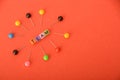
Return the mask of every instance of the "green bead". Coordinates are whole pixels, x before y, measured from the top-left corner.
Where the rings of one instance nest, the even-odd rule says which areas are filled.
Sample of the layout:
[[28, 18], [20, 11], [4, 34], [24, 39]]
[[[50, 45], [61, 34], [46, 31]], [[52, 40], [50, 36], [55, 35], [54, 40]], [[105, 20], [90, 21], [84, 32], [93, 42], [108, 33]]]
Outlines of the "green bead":
[[49, 56], [48, 55], [44, 55], [43, 58], [43, 60], [47, 61], [49, 58]]
[[46, 35], [49, 35], [50, 33], [50, 31], [48, 29], [44, 31], [45, 36]]

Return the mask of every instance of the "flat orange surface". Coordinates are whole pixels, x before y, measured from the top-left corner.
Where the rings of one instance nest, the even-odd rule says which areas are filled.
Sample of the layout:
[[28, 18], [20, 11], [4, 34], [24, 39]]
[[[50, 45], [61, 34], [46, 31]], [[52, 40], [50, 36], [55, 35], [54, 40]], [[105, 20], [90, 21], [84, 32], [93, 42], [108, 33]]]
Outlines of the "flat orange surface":
[[[120, 80], [120, 0], [0, 0], [0, 80]], [[29, 43], [30, 38], [31, 39], [40, 33], [45, 29], [49, 28], [51, 24], [55, 23], [59, 15], [64, 16], [64, 21], [56, 24], [52, 27], [50, 36], [44, 39], [34, 46]], [[46, 62], [42, 60], [43, 54], [41, 51], [40, 46], [44, 48], [46, 53], [50, 54], [50, 59]], [[62, 48], [60, 53], [56, 53], [54, 48], [49, 42], [50, 39], [58, 46]], [[24, 64], [30, 52], [32, 52], [30, 60], [31, 60], [31, 66], [28, 68], [25, 67]], [[54, 33], [59, 33], [63, 34], [68, 31], [71, 35], [69, 39], [64, 39], [64, 37], [59, 35], [55, 35]], [[38, 13], [39, 9], [45, 9], [46, 13], [42, 18], [43, 26], [39, 23], [41, 22], [41, 17]], [[25, 15], [27, 12], [31, 12], [33, 22], [36, 26], [33, 26], [29, 19], [26, 18]], [[17, 56], [13, 55], [12, 50], [16, 49], [24, 47]], [[22, 27], [15, 27], [14, 22], [19, 19], [22, 23]], [[15, 38], [11, 39], [8, 38], [8, 33], [13, 32], [15, 33]], [[24, 27], [28, 28], [30, 30], [26, 30]]]

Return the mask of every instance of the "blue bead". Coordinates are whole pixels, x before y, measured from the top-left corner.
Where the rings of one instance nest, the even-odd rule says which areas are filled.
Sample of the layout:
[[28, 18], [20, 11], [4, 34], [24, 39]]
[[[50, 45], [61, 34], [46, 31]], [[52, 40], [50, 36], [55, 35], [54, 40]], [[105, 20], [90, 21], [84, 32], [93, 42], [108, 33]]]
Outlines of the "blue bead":
[[14, 38], [14, 34], [13, 33], [9, 33], [11, 34], [8, 34], [8, 36], [10, 39]]
[[36, 39], [37, 41], [41, 40], [40, 36], [37, 36]]

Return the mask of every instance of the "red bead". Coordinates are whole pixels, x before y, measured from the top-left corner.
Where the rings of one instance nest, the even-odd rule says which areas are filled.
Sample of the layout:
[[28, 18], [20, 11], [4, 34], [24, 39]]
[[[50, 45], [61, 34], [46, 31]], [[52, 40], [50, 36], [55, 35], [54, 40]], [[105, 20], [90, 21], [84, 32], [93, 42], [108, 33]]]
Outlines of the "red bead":
[[57, 53], [60, 52], [60, 48], [58, 47], [56, 48], [55, 49], [55, 50]]

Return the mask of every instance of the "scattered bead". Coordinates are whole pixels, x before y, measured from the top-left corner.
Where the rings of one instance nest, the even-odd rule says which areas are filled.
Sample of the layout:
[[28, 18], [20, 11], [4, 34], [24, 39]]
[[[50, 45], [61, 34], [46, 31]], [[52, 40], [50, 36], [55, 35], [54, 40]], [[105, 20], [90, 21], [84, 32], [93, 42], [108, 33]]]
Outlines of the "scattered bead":
[[58, 47], [56, 47], [55, 50], [57, 53], [60, 52], [60, 48]]
[[8, 35], [8, 39], [9, 37], [10, 39], [14, 38], [14, 34], [13, 33], [9, 33]]
[[16, 49], [14, 51], [13, 49], [13, 54], [16, 55], [20, 52]]
[[58, 16], [58, 21], [63, 21], [63, 17], [62, 16]]
[[45, 13], [45, 11], [46, 10], [43, 9], [39, 10], [39, 14], [42, 15], [46, 14]]
[[65, 33], [64, 36], [65, 39], [67, 39], [71, 36], [70, 35], [69, 33]]
[[53, 47], [54, 47], [56, 52], [60, 52], [60, 47], [56, 47], [56, 45], [52, 42], [54, 41], [50, 40], [49, 41]]
[[18, 19], [15, 23], [15, 26], [20, 26], [21, 24], [21, 23]]
[[45, 61], [48, 61], [49, 57], [46, 53], [43, 57], [44, 62]]
[[26, 18], [31, 18], [32, 14], [31, 16], [31, 13], [26, 13]]
[[24, 67], [29, 67], [31, 64], [32, 63], [28, 60], [29, 61], [26, 61], [24, 65], [26, 66]]
[[34, 24], [32, 19], [30, 18], [32, 17], [31, 13], [26, 13], [26, 18], [28, 18], [31, 22], [34, 27], [36, 25]]

